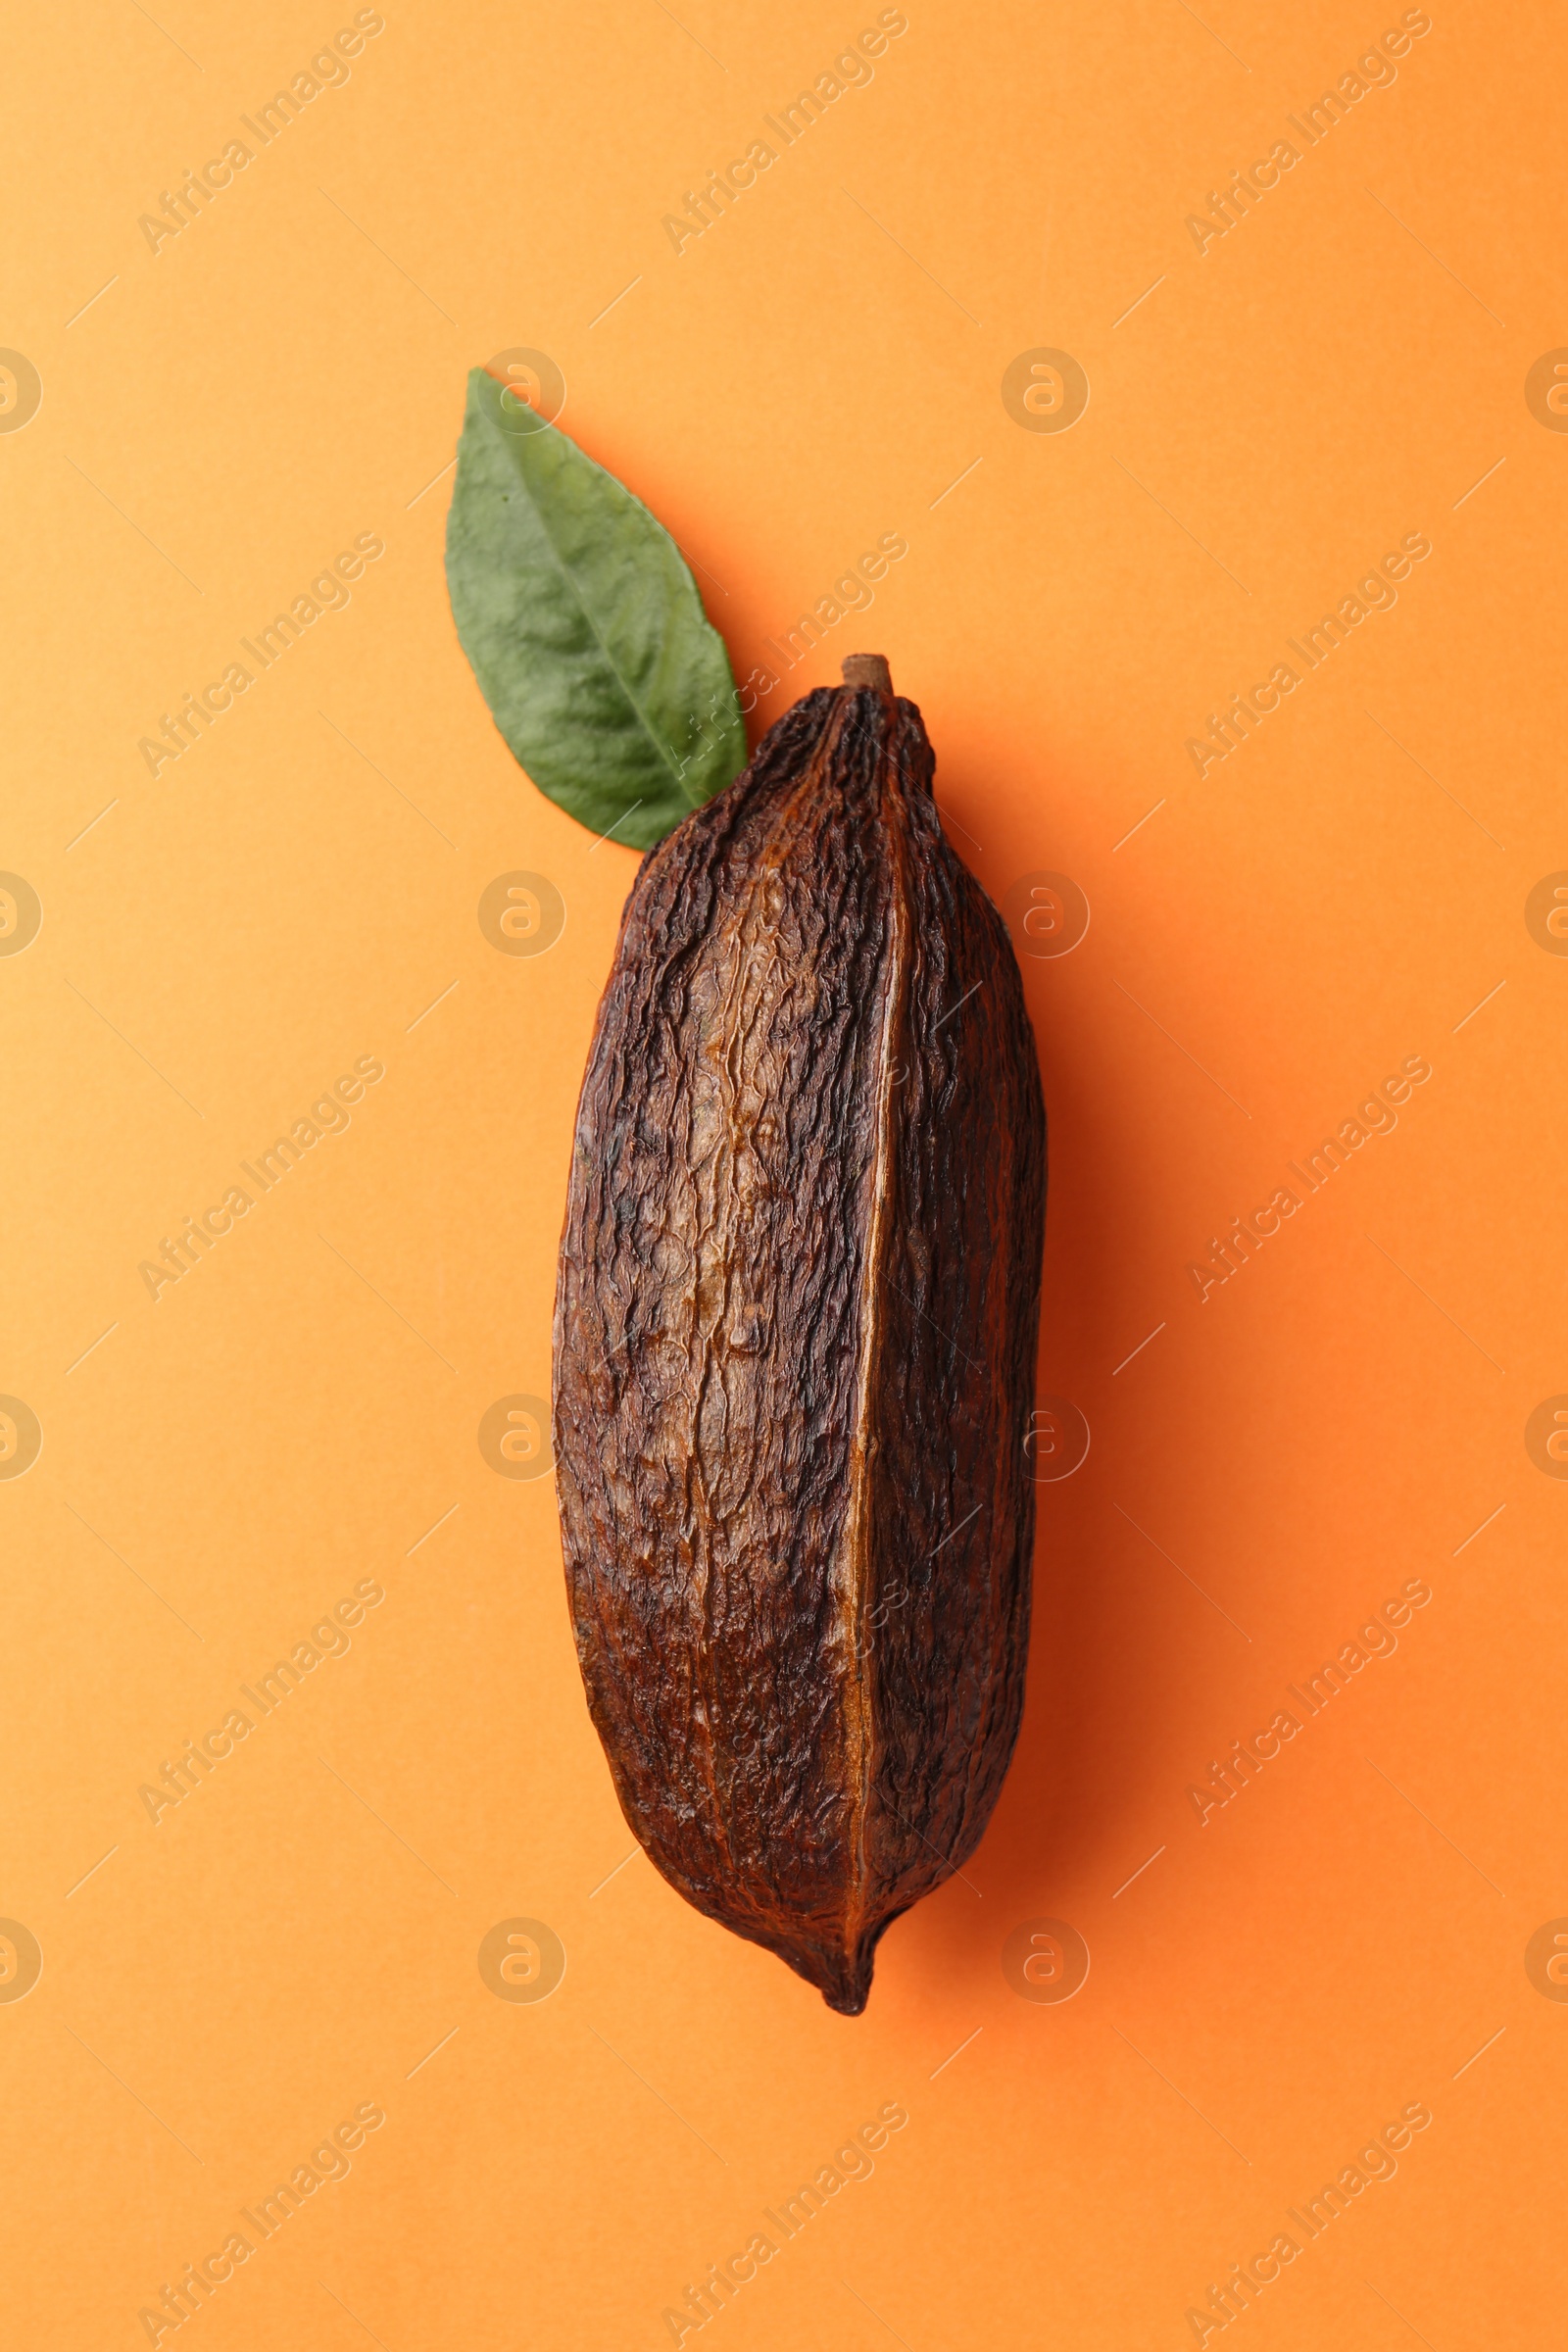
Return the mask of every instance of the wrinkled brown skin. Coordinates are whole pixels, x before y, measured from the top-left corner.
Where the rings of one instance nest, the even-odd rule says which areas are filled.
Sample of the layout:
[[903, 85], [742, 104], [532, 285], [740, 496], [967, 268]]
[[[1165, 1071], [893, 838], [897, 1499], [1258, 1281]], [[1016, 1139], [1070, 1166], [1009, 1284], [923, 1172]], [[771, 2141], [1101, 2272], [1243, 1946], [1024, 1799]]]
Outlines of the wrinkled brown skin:
[[846, 2015], [864, 2009], [877, 1941], [891, 1922], [958, 1868], [980, 1839], [1015, 1745], [1024, 1690], [1035, 1495], [1023, 1449], [1035, 1368], [1046, 1183], [1045, 1113], [1021, 980], [1003, 919], [944, 840], [931, 792], [935, 761], [915, 705], [869, 686], [811, 691], [772, 727], [746, 772], [647, 856], [629, 897], [581, 1093], [555, 1315], [555, 1444], [568, 1592], [589, 1702], [628, 1823], [660, 1870], [700, 1911], [781, 1956]]

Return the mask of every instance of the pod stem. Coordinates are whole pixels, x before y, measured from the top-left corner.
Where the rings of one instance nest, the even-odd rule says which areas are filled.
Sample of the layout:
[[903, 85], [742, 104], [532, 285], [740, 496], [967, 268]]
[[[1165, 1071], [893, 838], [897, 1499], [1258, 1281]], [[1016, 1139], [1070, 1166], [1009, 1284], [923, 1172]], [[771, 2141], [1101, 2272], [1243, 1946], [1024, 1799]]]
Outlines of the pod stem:
[[842, 664], [843, 683], [850, 688], [868, 688], [890, 699], [893, 692], [889, 665], [886, 658], [878, 654], [857, 654], [845, 658]]

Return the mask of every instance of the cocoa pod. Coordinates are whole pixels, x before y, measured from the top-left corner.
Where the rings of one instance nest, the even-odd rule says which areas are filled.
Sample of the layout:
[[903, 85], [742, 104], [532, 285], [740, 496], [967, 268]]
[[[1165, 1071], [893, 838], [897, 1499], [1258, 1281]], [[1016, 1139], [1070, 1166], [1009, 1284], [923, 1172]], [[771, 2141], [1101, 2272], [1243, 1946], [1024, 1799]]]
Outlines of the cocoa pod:
[[1024, 1445], [1035, 1366], [1046, 1186], [1045, 1112], [1019, 972], [1003, 919], [945, 841], [931, 791], [935, 761], [916, 707], [893, 696], [881, 657], [855, 657], [842, 688], [811, 691], [772, 727], [744, 773], [647, 855], [628, 900], [580, 1096], [556, 1305], [554, 1429], [567, 1587], [587, 1696], [628, 1823], [660, 1870], [700, 1911], [778, 1954], [847, 2015], [864, 2009], [877, 1940], [893, 1920], [958, 1868], [979, 1840], [1009, 1764], [1023, 1699], [1035, 1499]]

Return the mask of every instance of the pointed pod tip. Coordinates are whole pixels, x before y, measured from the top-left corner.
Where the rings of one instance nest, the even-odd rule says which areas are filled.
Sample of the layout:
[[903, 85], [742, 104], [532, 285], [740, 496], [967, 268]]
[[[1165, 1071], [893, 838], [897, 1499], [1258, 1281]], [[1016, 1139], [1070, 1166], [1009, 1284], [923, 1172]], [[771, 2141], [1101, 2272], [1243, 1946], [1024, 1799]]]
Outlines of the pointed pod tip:
[[867, 2007], [880, 1930], [848, 1948], [825, 1944], [813, 1938], [781, 1940], [771, 1945], [778, 1955], [820, 1992], [827, 2007], [844, 2016], [859, 2016]]

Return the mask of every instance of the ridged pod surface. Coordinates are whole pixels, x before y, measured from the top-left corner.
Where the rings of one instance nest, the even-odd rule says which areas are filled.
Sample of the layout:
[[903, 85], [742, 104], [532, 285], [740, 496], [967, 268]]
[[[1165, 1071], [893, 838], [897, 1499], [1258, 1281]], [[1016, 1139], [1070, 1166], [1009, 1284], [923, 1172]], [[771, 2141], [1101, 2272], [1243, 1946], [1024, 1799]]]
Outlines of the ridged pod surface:
[[1045, 1113], [1019, 973], [1002, 917], [945, 842], [931, 792], [935, 760], [916, 707], [893, 696], [879, 657], [856, 657], [842, 688], [813, 690], [774, 724], [745, 773], [647, 855], [630, 894], [580, 1094], [555, 1323], [554, 1439], [568, 1592], [588, 1699], [628, 1823], [660, 1870], [698, 1909], [779, 1955], [848, 2015], [864, 2009], [877, 1941], [889, 1923], [958, 1868], [980, 1838], [1010, 1760], [1023, 1699], [1035, 1494], [1024, 1448], [1035, 1366], [1046, 1188]]

